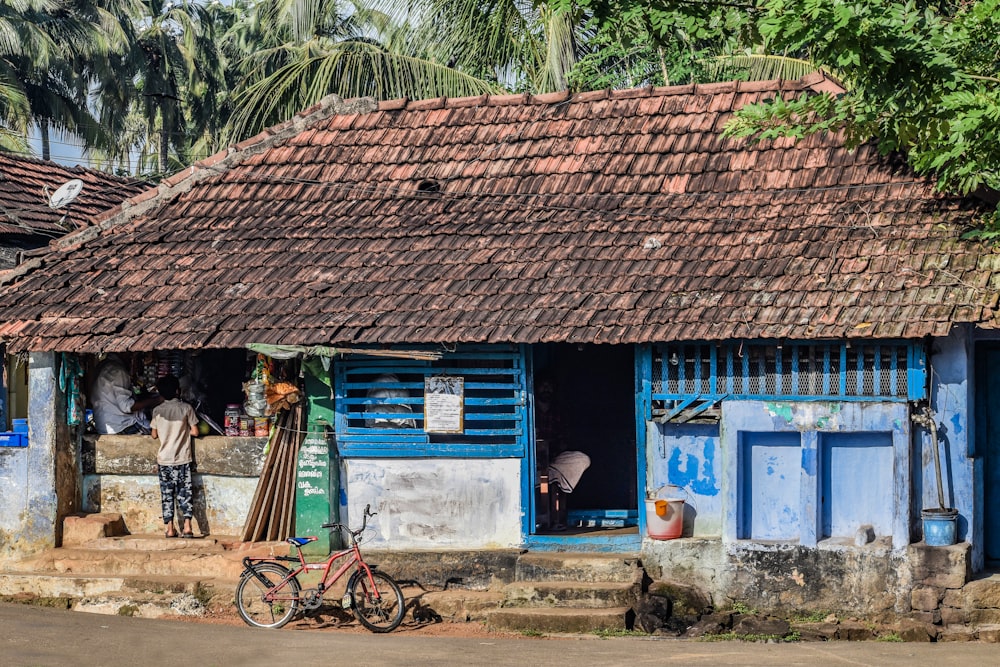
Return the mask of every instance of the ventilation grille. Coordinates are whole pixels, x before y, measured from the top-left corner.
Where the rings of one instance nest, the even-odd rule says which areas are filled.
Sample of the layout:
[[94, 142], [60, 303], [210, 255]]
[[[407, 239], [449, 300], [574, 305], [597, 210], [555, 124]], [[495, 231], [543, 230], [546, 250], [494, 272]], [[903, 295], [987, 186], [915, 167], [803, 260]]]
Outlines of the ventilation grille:
[[654, 349], [652, 375], [652, 400], [679, 399], [694, 396], [717, 396], [788, 399], [803, 398], [847, 398], [881, 400], [912, 400], [914, 391], [922, 393], [923, 387], [911, 387], [911, 371], [918, 365], [922, 377], [923, 357], [919, 348], [908, 343], [878, 343], [849, 345], [845, 343], [793, 344], [686, 343], [661, 345]]

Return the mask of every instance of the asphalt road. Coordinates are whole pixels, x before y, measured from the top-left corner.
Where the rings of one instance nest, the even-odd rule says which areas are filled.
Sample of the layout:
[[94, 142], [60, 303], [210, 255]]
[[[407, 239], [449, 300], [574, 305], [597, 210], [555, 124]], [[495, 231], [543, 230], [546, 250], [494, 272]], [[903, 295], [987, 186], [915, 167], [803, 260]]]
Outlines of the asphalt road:
[[996, 645], [976, 643], [913, 644], [869, 642], [845, 642], [785, 644], [709, 643], [686, 640], [641, 638], [525, 639], [488, 640], [467, 638], [335, 633], [321, 630], [265, 630], [179, 621], [116, 617], [0, 603], [0, 666], [13, 667], [120, 665], [211, 667], [233, 665], [244, 667], [284, 665], [477, 665], [582, 666], [593, 665], [714, 665], [846, 666], [869, 665], [883, 667], [1000, 665], [1000, 652]]

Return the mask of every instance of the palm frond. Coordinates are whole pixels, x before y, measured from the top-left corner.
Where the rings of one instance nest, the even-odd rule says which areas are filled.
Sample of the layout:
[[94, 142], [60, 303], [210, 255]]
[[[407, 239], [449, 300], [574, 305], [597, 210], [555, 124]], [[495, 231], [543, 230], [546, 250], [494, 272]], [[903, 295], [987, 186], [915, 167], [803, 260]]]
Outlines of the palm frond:
[[304, 47], [298, 59], [250, 85], [235, 97], [233, 140], [239, 140], [285, 120], [331, 93], [346, 99], [367, 96], [379, 99], [471, 96], [502, 91], [498, 86], [440, 64], [419, 58], [390, 53], [373, 44], [362, 42], [340, 42], [321, 52], [310, 52]]
[[815, 64], [805, 60], [782, 55], [766, 54], [741, 54], [739, 55], [723, 55], [698, 61], [704, 68], [707, 82], [712, 82], [733, 80], [764, 81], [780, 79], [793, 80], [823, 69]]

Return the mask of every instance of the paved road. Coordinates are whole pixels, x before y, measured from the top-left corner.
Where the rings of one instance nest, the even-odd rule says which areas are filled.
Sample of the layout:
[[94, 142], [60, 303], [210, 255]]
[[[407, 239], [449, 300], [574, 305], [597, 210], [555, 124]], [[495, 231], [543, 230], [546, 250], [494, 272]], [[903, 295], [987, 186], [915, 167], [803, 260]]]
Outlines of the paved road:
[[329, 631], [285, 629], [274, 631], [167, 620], [124, 618], [0, 603], [0, 666], [15, 667], [135, 665], [209, 667], [235, 665], [246, 667], [284, 665], [487, 665], [494, 667], [509, 665], [575, 666], [618, 665], [633, 667], [645, 665], [731, 665], [743, 667], [779, 665], [783, 667], [832, 665], [841, 666], [872, 665], [882, 667], [1000, 665], [1000, 652], [996, 645], [975, 643], [899, 644], [872, 642], [847, 642], [780, 644], [708, 643], [685, 640], [635, 638], [535, 639], [486, 640], [465, 638], [333, 633]]

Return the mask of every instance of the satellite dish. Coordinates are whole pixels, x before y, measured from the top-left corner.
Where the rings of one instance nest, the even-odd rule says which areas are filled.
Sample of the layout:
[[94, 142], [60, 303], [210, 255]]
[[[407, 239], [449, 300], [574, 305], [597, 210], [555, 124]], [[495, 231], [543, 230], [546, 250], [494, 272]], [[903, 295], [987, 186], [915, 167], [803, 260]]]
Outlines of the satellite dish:
[[65, 207], [75, 199], [83, 189], [83, 182], [79, 179], [71, 179], [59, 187], [49, 198], [49, 206], [54, 209]]

